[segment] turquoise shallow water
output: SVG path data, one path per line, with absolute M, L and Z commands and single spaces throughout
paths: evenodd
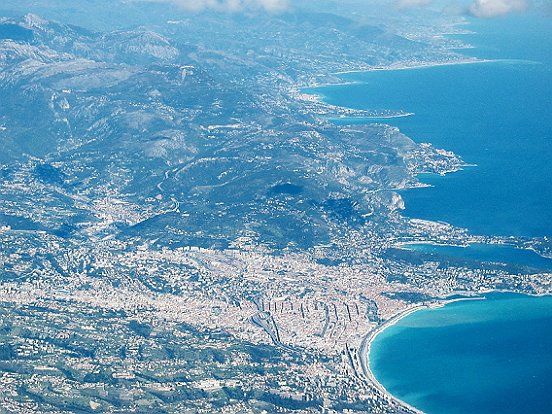
M 438 147 L 453 151 L 475 166 L 447 176 L 424 175 L 420 178 L 433 187 L 403 191 L 408 217 L 445 221 L 468 229 L 476 234 L 526 236 L 531 237 L 552 236 L 552 52 L 552 19 L 525 15 L 493 20 L 472 21 L 471 28 L 478 32 L 465 39 L 477 47 L 469 53 L 480 58 L 501 60 L 489 63 L 346 74 L 342 78 L 350 84 L 316 89 L 329 103 L 360 109 L 416 113 L 412 116 L 370 122 L 384 122 L 398 127 L 417 142 L 429 142 Z M 392 394 L 431 414 L 488 413 L 552 413 L 552 297 L 534 298 L 494 293 L 489 300 L 458 302 L 437 310 L 424 310 L 409 316 L 377 337 L 371 350 L 370 363 L 376 377 Z M 549 261 L 527 251 L 505 248 L 475 246 L 460 253 L 449 246 L 435 253 L 548 268 Z M 340 124 L 365 121 L 338 120 Z
M 329 103 L 361 109 L 413 112 L 413 116 L 382 121 L 398 127 L 417 142 L 430 142 L 436 146 L 454 151 L 468 163 L 478 165 L 447 176 L 424 175 L 422 180 L 433 187 L 403 191 L 407 216 L 432 220 L 441 220 L 466 228 L 477 234 L 526 236 L 533 237 L 552 235 L 552 107 L 552 19 L 535 22 L 508 21 L 477 23 L 476 29 L 482 32 L 476 36 L 469 36 L 468 40 L 478 45 L 472 54 L 482 57 L 508 59 L 490 63 L 442 66 L 405 70 L 378 71 L 343 75 L 344 80 L 357 83 L 316 89 Z
M 393 395 L 430 414 L 435 413 L 445 414 L 552 413 L 552 297 L 537 298 L 507 294 L 490 294 L 488 300 L 455 302 L 443 308 L 423 310 L 406 317 L 376 337 L 370 355 L 371 367 L 376 377 Z

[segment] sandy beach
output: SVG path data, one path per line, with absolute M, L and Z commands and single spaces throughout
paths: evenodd
M 414 413 L 422 414 L 423 412 L 413 407 L 404 401 L 392 395 L 376 378 L 370 368 L 369 356 L 372 344 L 376 337 L 387 328 L 394 325 L 403 318 L 417 311 L 428 308 L 428 305 L 416 305 L 403 310 L 393 316 L 384 323 L 368 333 L 363 339 L 359 351 L 359 357 L 363 373 L 376 388 L 384 395 L 388 398 L 397 402 L 402 406 Z

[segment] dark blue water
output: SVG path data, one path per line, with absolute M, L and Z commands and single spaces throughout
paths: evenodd
M 491 294 L 489 300 L 456 302 L 439 309 L 419 311 L 403 319 L 376 337 L 370 353 L 371 368 L 378 379 L 393 395 L 430 414 L 493 414 L 526 413 L 537 414 L 552 413 L 552 297 L 533 298 L 524 296 L 504 294 Z
M 476 234 L 525 236 L 552 236 L 552 20 L 531 15 L 473 22 L 471 27 L 478 32 L 465 38 L 478 48 L 469 51 L 475 57 L 502 60 L 490 63 L 434 67 L 417 69 L 348 74 L 342 77 L 353 84 L 318 89 L 328 102 L 357 109 L 414 112 L 415 116 L 384 120 L 418 142 L 429 142 L 439 147 L 453 151 L 475 166 L 447 176 L 424 175 L 420 178 L 433 187 L 403 191 L 407 215 L 416 218 L 445 221 L 465 228 Z M 377 336 L 370 356 L 371 366 L 377 378 L 392 394 L 429 413 L 552 413 L 552 298 L 534 298 L 506 295 L 492 295 L 491 300 L 454 303 L 442 309 L 419 311 Z M 545 259 L 523 250 L 476 247 L 462 253 L 479 260 L 548 265 Z
M 476 243 L 464 247 L 447 245 L 438 245 L 426 243 L 410 244 L 403 246 L 405 248 L 426 253 L 431 253 L 444 256 L 464 258 L 478 261 L 500 263 L 514 264 L 539 270 L 552 271 L 552 259 L 546 258 L 541 256 L 532 250 L 516 248 L 516 246 L 495 244 L 484 244 Z
M 468 36 L 468 40 L 479 47 L 469 52 L 480 57 L 510 59 L 491 63 L 443 66 L 406 70 L 378 71 L 343 75 L 345 80 L 361 83 L 317 89 L 329 103 L 361 109 L 414 112 L 415 116 L 391 119 L 384 121 L 398 127 L 417 142 L 432 142 L 435 146 L 455 151 L 468 163 L 478 165 L 444 177 L 427 175 L 421 179 L 434 187 L 404 191 L 406 215 L 423 219 L 444 221 L 466 228 L 477 234 L 527 236 L 552 236 L 552 90 L 552 20 L 533 19 L 526 21 L 508 19 L 473 24 L 480 34 Z

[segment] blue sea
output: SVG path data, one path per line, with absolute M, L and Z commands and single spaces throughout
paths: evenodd
M 469 52 L 476 57 L 499 60 L 489 63 L 441 66 L 416 69 L 379 71 L 346 74 L 341 77 L 350 84 L 316 89 L 327 102 L 359 109 L 404 111 L 416 115 L 380 121 L 396 126 L 417 142 L 428 142 L 438 147 L 453 151 L 462 157 L 466 163 L 476 165 L 445 177 L 427 174 L 420 179 L 433 187 L 403 191 L 407 216 L 431 220 L 438 220 L 469 229 L 473 234 L 536 237 L 552 235 L 552 95 L 552 19 L 542 20 L 536 18 L 526 21 L 517 19 L 473 23 L 479 34 L 467 36 L 466 40 L 479 47 Z
M 493 414 L 552 413 L 552 297 L 541 297 L 537 298 L 510 294 L 490 294 L 487 300 L 476 300 L 451 303 L 443 308 L 422 310 L 408 316 L 378 335 L 372 345 L 370 357 L 371 368 L 375 376 L 393 395 L 430 414 Z
M 348 84 L 316 89 L 328 103 L 366 110 L 393 110 L 416 115 L 378 121 L 396 126 L 417 142 L 428 142 L 438 147 L 453 151 L 473 166 L 444 177 L 426 174 L 419 178 L 432 187 L 403 191 L 407 216 L 447 222 L 468 229 L 472 234 L 532 237 L 552 236 L 552 19 L 527 14 L 491 20 L 473 20 L 468 28 L 478 33 L 462 37 L 476 47 L 468 53 L 493 62 L 347 74 L 342 76 Z M 371 366 L 377 379 L 394 395 L 429 414 L 484 413 L 552 413 L 552 297 L 535 298 L 493 293 L 487 300 L 458 302 L 440 309 L 419 311 L 387 329 L 375 339 L 370 356 Z M 550 261 L 526 250 L 517 250 L 509 246 L 500 247 L 476 245 L 460 252 L 451 247 L 413 247 L 425 251 L 436 248 L 436 253 L 550 269 Z M 341 123 L 376 122 L 365 119 L 335 121 Z

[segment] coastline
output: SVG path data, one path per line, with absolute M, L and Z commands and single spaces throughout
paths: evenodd
M 480 296 L 490 293 L 520 293 L 529 296 L 550 296 L 546 294 L 536 294 L 516 292 L 511 290 L 489 289 L 476 292 L 470 292 L 478 296 L 446 300 L 442 300 L 432 303 L 412 305 L 402 309 L 394 314 L 383 323 L 365 334 L 362 338 L 359 348 L 359 359 L 361 371 L 370 383 L 381 393 L 383 397 L 397 404 L 405 409 L 405 411 L 416 413 L 423 413 L 423 411 L 416 408 L 390 393 L 377 379 L 370 367 L 370 353 L 372 345 L 376 338 L 380 334 L 386 329 L 396 324 L 404 318 L 420 310 L 437 308 L 442 307 L 450 303 L 462 300 L 483 300 L 487 298 Z M 536 62 L 511 59 L 496 59 L 491 60 L 483 59 L 471 59 L 467 60 L 450 62 L 431 62 L 409 66 L 408 64 L 396 65 L 392 65 L 385 67 L 376 67 L 332 73 L 337 76 L 347 74 L 364 73 L 368 73 L 374 71 L 382 71 L 416 69 L 465 64 L 487 63 L 510 64 L 531 64 Z M 320 94 L 312 93 L 314 89 L 327 86 L 340 86 L 340 82 L 321 85 L 309 86 L 310 92 L 301 92 L 310 96 L 313 101 L 325 103 L 324 96 Z M 470 243 L 466 245 L 459 245 L 458 247 L 469 247 Z M 343 82 L 345 84 L 360 83 L 358 82 Z M 417 242 L 403 243 L 403 245 L 412 244 Z M 491 243 L 493 244 L 502 245 L 507 243 Z M 339 108 L 348 108 L 345 106 L 336 106 Z M 448 246 L 445 242 L 443 245 Z M 401 248 L 407 247 L 397 246 Z
M 367 333 L 362 339 L 359 349 L 359 359 L 361 368 L 364 375 L 372 385 L 387 398 L 416 414 L 425 414 L 422 410 L 416 408 L 392 394 L 378 381 L 370 367 L 369 357 L 372 345 L 377 336 L 390 327 L 395 325 L 404 318 L 414 313 L 424 309 L 435 309 L 443 307 L 451 303 L 470 300 L 485 300 L 485 296 L 480 296 L 494 291 L 490 290 L 487 292 L 480 292 L 478 296 L 452 299 L 439 301 L 434 303 L 412 305 L 407 308 L 400 311 L 392 316 L 382 324 Z
M 399 405 L 408 411 L 417 414 L 424 414 L 425 412 L 420 409 L 414 407 L 403 400 L 395 396 L 384 387 L 376 378 L 370 367 L 369 357 L 372 344 L 378 335 L 388 328 L 396 324 L 404 318 L 414 313 L 424 309 L 435 309 L 443 307 L 451 303 L 472 300 L 487 300 L 486 295 L 495 293 L 502 294 L 514 294 L 522 296 L 535 298 L 544 297 L 552 298 L 552 294 L 548 293 L 537 293 L 517 292 L 505 289 L 486 289 L 477 292 L 476 296 L 451 299 L 446 299 L 436 302 L 412 305 L 396 313 L 383 323 L 367 333 L 362 339 L 359 349 L 359 359 L 362 372 L 367 379 L 383 396 Z M 467 294 L 474 294 L 474 292 L 464 292 Z
M 413 252 L 432 253 L 440 253 L 437 251 L 428 251 L 421 249 L 412 248 L 411 246 L 425 246 L 437 248 L 443 247 L 445 248 L 449 247 L 462 249 L 477 248 L 481 246 L 490 248 L 509 249 L 522 253 L 525 252 L 533 253 L 536 259 L 551 262 L 537 263 L 525 262 L 521 260 L 506 260 L 499 257 L 479 257 L 458 255 L 459 258 L 465 258 L 478 261 L 485 262 L 503 263 L 518 266 L 523 266 L 532 267 L 537 271 L 548 273 L 552 272 L 552 258 L 543 255 L 536 249 L 529 246 L 525 246 L 513 243 L 503 240 L 492 240 L 488 241 L 476 240 L 467 240 L 462 244 L 458 242 L 450 243 L 427 240 L 422 241 L 402 241 L 390 246 L 396 249 Z M 443 253 L 454 257 L 455 253 Z
M 404 113 L 400 113 L 388 115 L 380 115 L 382 116 L 375 115 L 371 116 L 353 117 L 340 117 L 328 118 L 328 120 L 332 122 L 339 121 L 344 121 L 348 120 L 355 121 L 361 121 L 365 120 L 369 121 L 374 120 L 384 120 L 409 117 L 416 114 L 412 112 L 406 112 Z
M 361 73 L 380 71 L 411 70 L 445 66 L 472 64 L 493 63 L 499 62 L 502 60 L 485 59 L 473 58 L 463 60 L 451 61 L 416 63 L 410 65 L 406 63 L 392 64 L 387 66 L 367 67 L 341 71 L 331 73 L 330 75 L 336 76 L 348 74 Z M 324 95 L 308 92 L 304 92 L 305 89 L 315 89 L 327 87 L 353 85 L 363 83 L 359 81 L 344 81 L 341 82 L 315 83 L 311 85 L 295 85 L 290 88 L 290 95 L 303 100 L 308 101 L 322 103 L 331 107 L 352 109 L 347 107 L 329 104 L 324 101 Z
M 402 70 L 421 69 L 434 67 L 458 65 L 473 64 L 490 63 L 499 62 L 502 60 L 484 59 L 474 58 L 472 59 L 467 59 L 455 61 L 432 62 L 420 63 L 415 63 L 411 65 L 405 64 L 394 64 L 386 66 L 376 67 L 372 67 L 364 69 L 358 70 L 349 70 L 332 73 L 332 75 L 341 75 L 355 73 L 362 73 L 374 71 L 383 71 Z
M 422 411 L 414 407 L 390 393 L 376 378 L 370 368 L 369 357 L 372 344 L 376 337 L 386 329 L 394 325 L 403 318 L 417 311 L 428 308 L 428 305 L 415 305 L 401 311 L 393 316 L 382 324 L 370 331 L 363 337 L 359 350 L 359 359 L 361 368 L 364 375 L 373 386 L 387 398 L 406 408 L 412 412 L 418 414 L 424 414 Z
M 537 65 L 542 63 L 537 61 L 522 59 L 488 59 L 472 58 L 463 60 L 451 61 L 416 63 L 411 64 L 403 63 L 393 64 L 386 66 L 373 66 L 336 72 L 332 72 L 331 75 L 336 76 L 351 74 L 357 74 L 381 71 L 414 70 L 419 69 L 424 69 L 436 67 L 462 65 L 500 63 L 511 64 L 518 64 Z M 316 83 L 313 85 L 308 85 L 302 86 L 296 85 L 292 88 L 296 96 L 299 95 L 309 96 L 311 101 L 318 102 L 324 102 L 324 96 L 315 93 L 303 92 L 306 89 L 313 89 L 336 86 L 344 86 L 362 83 L 361 81 L 344 81 L 340 82 Z M 331 106 L 336 106 L 340 108 L 348 108 L 340 106 L 327 104 Z

